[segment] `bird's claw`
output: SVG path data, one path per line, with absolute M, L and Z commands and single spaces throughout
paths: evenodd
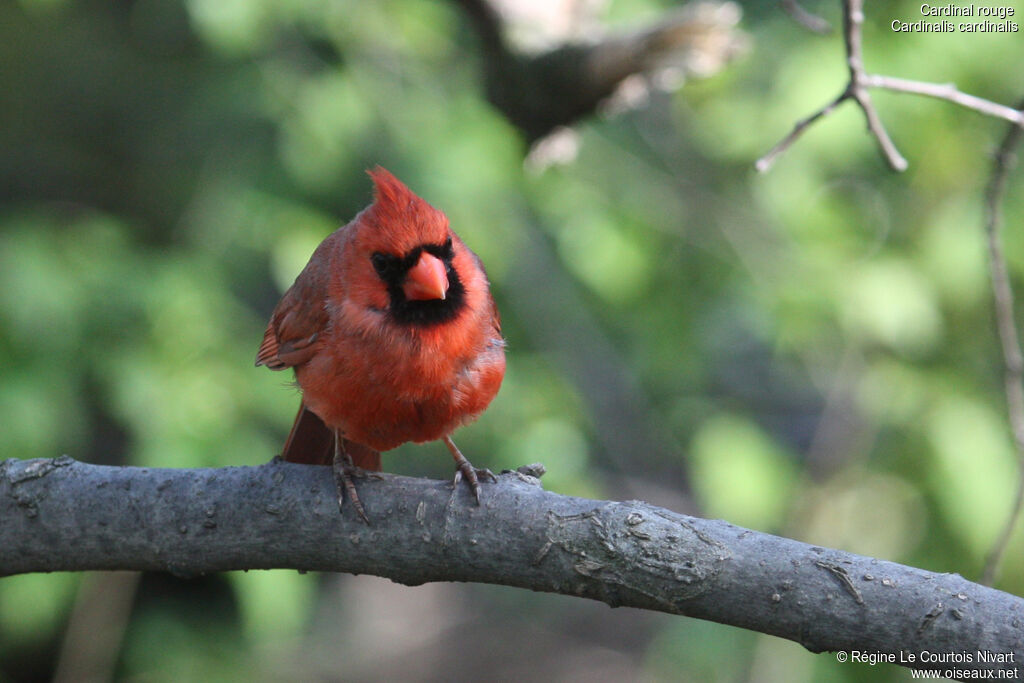
M 335 456 L 333 462 L 333 470 L 338 496 L 338 502 L 339 512 L 343 512 L 345 493 L 351 499 L 352 504 L 360 518 L 365 524 L 370 525 L 369 521 L 359 497 L 353 481 L 353 477 L 364 476 L 363 471 L 354 465 L 351 458 L 345 450 L 336 442 Z
M 465 458 L 449 436 L 444 436 L 443 440 L 453 456 L 457 466 L 453 482 L 453 489 L 458 486 L 459 482 L 464 478 L 470 486 L 478 505 L 481 503 L 481 490 L 479 481 L 481 477 L 488 478 L 493 482 L 497 482 L 495 475 L 488 469 L 477 469 Z
M 497 478 L 488 468 L 474 468 L 468 461 L 458 464 L 453 480 L 453 489 L 458 487 L 459 483 L 464 479 L 467 481 L 474 495 L 477 505 L 481 505 L 481 488 L 479 482 L 481 478 L 489 479 L 493 482 L 497 483 Z

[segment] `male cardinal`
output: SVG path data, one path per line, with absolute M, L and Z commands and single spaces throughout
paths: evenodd
M 375 187 L 375 202 L 321 243 L 273 312 L 255 362 L 276 371 L 292 366 L 303 398 L 282 455 L 285 460 L 311 464 L 333 464 L 340 508 L 346 490 L 362 520 L 368 521 L 351 479 L 357 468 L 380 470 L 380 453 L 406 442 L 444 441 L 457 463 L 455 482 L 465 477 L 480 504 L 479 475 L 449 438 L 453 430 L 481 415 L 496 394 L 504 375 L 505 361 L 499 318 L 480 260 L 450 228 L 447 217 L 415 194 L 381 166 L 369 172 Z

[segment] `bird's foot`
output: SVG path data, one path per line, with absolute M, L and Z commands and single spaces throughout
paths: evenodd
M 456 470 L 453 480 L 453 488 L 457 487 L 464 478 L 471 488 L 477 504 L 480 505 L 481 501 L 481 488 L 479 482 L 481 478 L 489 479 L 493 482 L 497 482 L 496 476 L 488 468 L 475 468 L 467 460 L 464 464 L 460 464 Z
M 474 467 L 462 454 L 449 437 L 445 436 L 444 441 L 452 454 L 457 466 L 453 481 L 453 488 L 457 487 L 464 478 L 469 485 L 479 506 L 481 501 L 481 495 L 480 478 L 489 479 L 493 482 L 497 482 L 497 478 L 490 470 L 485 468 L 479 469 Z
M 341 445 L 340 439 L 336 438 L 335 455 L 333 462 L 333 470 L 338 497 L 339 512 L 343 512 L 344 498 L 347 493 L 358 515 L 365 524 L 369 525 L 369 520 L 362 505 L 353 481 L 353 477 L 363 476 L 363 471 L 354 465 L 351 458 Z

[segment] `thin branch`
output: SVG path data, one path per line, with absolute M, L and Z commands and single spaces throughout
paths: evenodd
M 848 99 L 853 99 L 863 111 L 870 131 L 878 143 L 882 154 L 889 166 L 896 171 L 906 170 L 908 164 L 887 133 L 868 93 L 868 89 L 875 88 L 942 99 L 990 116 L 1004 119 L 1024 127 L 1024 110 L 1012 108 L 961 92 L 952 84 L 935 84 L 867 73 L 863 63 L 862 48 L 863 0 L 843 0 L 843 26 L 849 76 L 847 87 L 837 99 L 811 116 L 800 121 L 789 135 L 755 163 L 755 168 L 760 172 L 766 172 L 784 151 L 814 122 Z
M 807 10 L 796 0 L 781 0 L 780 4 L 783 10 L 796 22 L 808 30 L 815 33 L 823 35 L 831 33 L 832 28 L 828 21 L 821 17 Z
M 1010 514 L 987 559 L 981 580 L 987 586 L 993 582 L 1006 549 L 1024 508 L 1024 359 L 1021 352 L 1020 339 L 1014 316 L 1014 299 L 1001 239 L 1002 203 L 1010 170 L 1014 166 L 1016 149 L 1024 135 L 1024 128 L 1015 124 L 1009 128 L 995 156 L 992 173 L 986 193 L 986 214 L 985 227 L 988 244 L 990 271 L 993 288 L 995 316 L 1004 359 L 1004 380 L 1010 425 L 1018 457 L 1018 481 L 1016 495 Z M 1024 99 L 1019 105 L 1024 110 Z
M 907 168 L 907 161 L 898 151 L 885 129 L 875 109 L 864 84 L 865 70 L 862 51 L 863 0 L 843 0 L 843 10 L 844 41 L 846 46 L 849 75 L 848 94 L 855 100 L 862 110 L 867 121 L 869 131 L 876 139 L 883 155 L 890 167 L 898 172 Z
M 474 505 L 468 488 L 435 481 L 385 475 L 356 482 L 371 525 L 361 524 L 350 507 L 339 515 L 330 468 L 274 462 L 262 466 L 213 469 L 151 469 L 87 465 L 65 457 L 54 460 L 5 461 L 0 466 L 0 573 L 125 569 L 168 571 L 184 577 L 229 570 L 278 568 L 375 574 L 412 586 L 435 580 L 485 582 L 600 600 L 612 606 L 629 606 L 712 620 L 794 640 L 813 652 L 832 651 L 883 654 L 899 665 L 946 669 L 950 660 L 968 676 L 1004 670 L 995 677 L 1019 677 L 1024 650 L 1020 621 L 1024 599 L 967 581 L 957 574 L 939 574 L 740 528 L 722 521 L 689 517 L 643 503 L 586 500 L 545 492 L 535 477 L 512 471 L 483 486 L 483 506 Z M 982 652 L 997 655 L 989 658 L 911 660 L 902 654 L 924 652 L 957 654 Z
M 756 161 L 755 167 L 758 172 L 765 172 L 770 169 L 778 157 L 788 149 L 805 131 L 814 122 L 829 115 L 844 101 L 849 98 L 849 90 L 844 90 L 839 96 L 819 110 L 807 117 L 798 121 L 791 132 L 765 155 Z
M 896 92 L 920 95 L 946 100 L 988 116 L 1004 119 L 1019 126 L 1024 126 L 1024 107 L 1013 108 L 961 92 L 954 84 L 936 84 L 878 75 L 866 75 L 863 82 L 866 87 L 883 89 Z
M 853 97 L 863 111 L 867 121 L 868 128 L 878 143 L 882 154 L 891 169 L 900 172 L 904 171 L 908 166 L 908 162 L 901 154 L 888 134 L 877 112 L 867 91 L 863 89 L 857 89 Z

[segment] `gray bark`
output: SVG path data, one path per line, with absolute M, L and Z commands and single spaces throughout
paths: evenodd
M 729 624 L 793 640 L 810 650 L 890 654 L 902 665 L 936 669 L 1005 670 L 1019 678 L 1024 649 L 1024 599 L 947 574 L 940 574 L 744 529 L 721 521 L 688 517 L 636 501 L 614 502 L 581 499 L 545 492 L 536 478 L 516 472 L 503 473 L 496 484 L 484 484 L 482 506 L 474 505 L 468 487 L 386 474 L 359 479 L 356 486 L 372 525 L 359 523 L 349 504 L 340 515 L 330 468 L 274 462 L 262 466 L 212 469 L 153 469 L 88 465 L 65 457 L 54 460 L 6 460 L 0 466 L 0 575 L 47 571 L 112 570 L 156 570 L 184 576 L 239 569 L 282 568 L 376 574 L 410 586 L 432 581 L 486 582 L 596 599 L 611 605 L 651 609 Z M 954 663 L 921 661 L 924 652 L 970 659 Z M 981 661 L 990 657 L 1011 662 Z

